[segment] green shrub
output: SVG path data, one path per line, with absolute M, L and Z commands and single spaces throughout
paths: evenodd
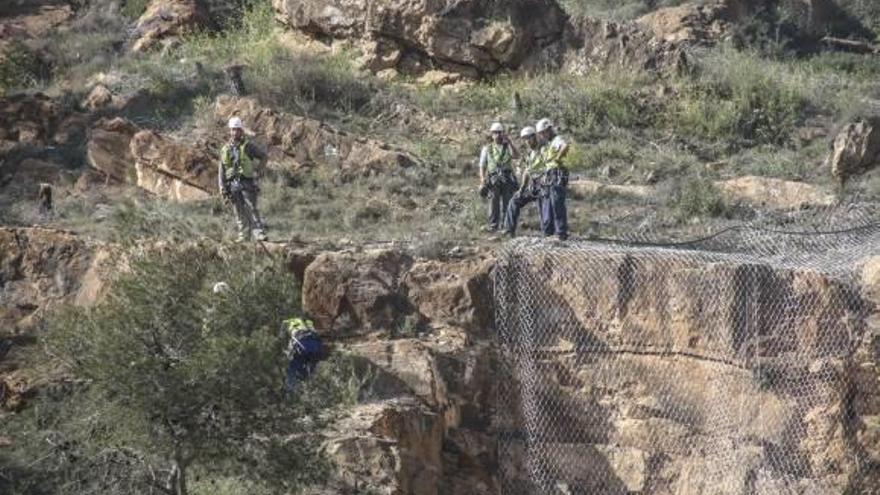
M 861 23 L 867 28 L 873 31 L 875 37 L 880 37 L 880 4 L 875 0 L 838 0 L 837 4 L 848 14 Z
M 720 191 L 711 180 L 700 177 L 690 177 L 680 183 L 673 195 L 671 206 L 681 219 L 688 219 L 696 217 L 715 217 L 723 215 L 726 211 L 726 206 Z
M 724 141 L 732 145 L 779 144 L 785 142 L 798 124 L 804 121 L 811 109 L 809 78 L 802 73 L 794 71 L 784 64 L 767 61 L 752 53 L 723 49 L 713 53 L 701 61 L 694 76 L 684 76 L 678 82 L 679 96 L 672 105 L 670 119 L 674 129 L 684 136 L 695 136 L 703 139 Z
M 218 73 L 228 64 L 236 63 L 244 65 L 243 78 L 247 92 L 266 104 L 279 109 L 323 116 L 327 111 L 344 113 L 357 112 L 367 107 L 377 90 L 377 80 L 356 73 L 348 54 L 314 56 L 292 54 L 276 37 L 274 12 L 269 1 L 254 1 L 244 12 L 240 22 L 218 32 L 206 31 L 186 38 L 177 51 L 175 58 L 200 63 L 208 70 Z M 221 82 L 212 92 L 225 92 L 225 82 Z
M 32 50 L 21 42 L 15 42 L 0 52 L 0 95 L 12 90 L 29 88 L 44 82 L 49 79 L 49 68 L 43 60 Z

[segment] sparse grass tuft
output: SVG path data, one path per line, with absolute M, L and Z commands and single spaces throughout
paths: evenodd
M 757 55 L 726 49 L 711 54 L 702 61 L 697 69 L 697 75 L 679 82 L 680 97 L 673 105 L 671 116 L 674 126 L 683 134 L 710 140 L 733 142 L 741 146 L 767 143 L 778 144 L 785 142 L 796 126 L 805 119 L 811 103 L 808 82 L 802 75 L 787 71 L 786 66 L 761 59 Z
M 715 217 L 723 215 L 727 209 L 721 193 L 711 180 L 703 177 L 689 177 L 679 184 L 672 198 L 671 207 L 678 215 L 680 219 L 685 220 L 697 217 Z
M 10 91 L 31 88 L 49 79 L 49 67 L 36 52 L 22 43 L 18 42 L 11 44 L 0 52 L 0 96 Z
M 662 7 L 674 6 L 684 3 L 688 0 L 566 0 L 562 0 L 561 3 L 566 11 L 573 16 L 585 16 L 619 20 L 627 20 L 635 18 Z

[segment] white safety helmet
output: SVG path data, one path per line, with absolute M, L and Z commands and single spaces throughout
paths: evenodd
M 522 129 L 520 133 L 520 138 L 525 138 L 533 136 L 536 134 L 536 129 L 530 126 L 527 126 Z
M 497 122 L 494 123 L 490 125 L 490 132 L 504 132 L 504 127 L 501 123 Z
M 228 124 L 228 128 L 231 129 L 244 129 L 242 121 L 239 117 L 233 117 L 229 119 Z
M 539 132 L 543 132 L 553 127 L 553 123 L 548 119 L 545 118 L 540 120 L 536 123 L 536 131 Z
M 225 282 L 220 281 L 214 284 L 212 289 L 214 294 L 221 294 L 226 292 L 230 289 L 229 285 Z

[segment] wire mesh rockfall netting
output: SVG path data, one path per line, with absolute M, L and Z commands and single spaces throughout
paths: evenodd
M 876 346 L 870 320 L 876 307 L 865 283 L 880 266 L 871 256 L 880 254 L 880 227 L 872 210 L 833 212 L 805 228 L 759 225 L 734 227 L 699 240 L 666 244 L 652 240 L 552 242 L 528 239 L 512 241 L 502 252 L 495 275 L 496 320 L 500 338 L 501 384 L 496 418 L 499 435 L 499 474 L 504 494 L 820 494 L 861 493 L 876 480 L 877 440 L 869 427 L 880 412 L 875 361 Z

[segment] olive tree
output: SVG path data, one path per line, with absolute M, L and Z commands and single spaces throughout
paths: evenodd
M 64 467 L 53 471 L 59 475 L 53 482 L 75 493 L 146 493 L 187 494 L 191 473 L 237 472 L 259 478 L 261 470 L 269 469 L 267 461 L 285 461 L 292 477 L 321 476 L 312 446 L 302 437 L 302 419 L 339 402 L 345 393 L 344 386 L 332 376 L 302 391 L 305 397 L 286 397 L 282 387 L 284 342 L 278 333 L 281 321 L 298 310 L 298 289 L 291 275 L 266 254 L 245 247 L 223 252 L 206 244 L 151 249 L 129 256 L 101 302 L 89 309 L 69 308 L 51 319 L 47 329 L 46 348 L 53 361 L 62 363 L 76 401 L 66 401 L 64 414 L 53 415 L 54 425 L 45 420 L 39 428 L 45 442 L 67 443 Z

